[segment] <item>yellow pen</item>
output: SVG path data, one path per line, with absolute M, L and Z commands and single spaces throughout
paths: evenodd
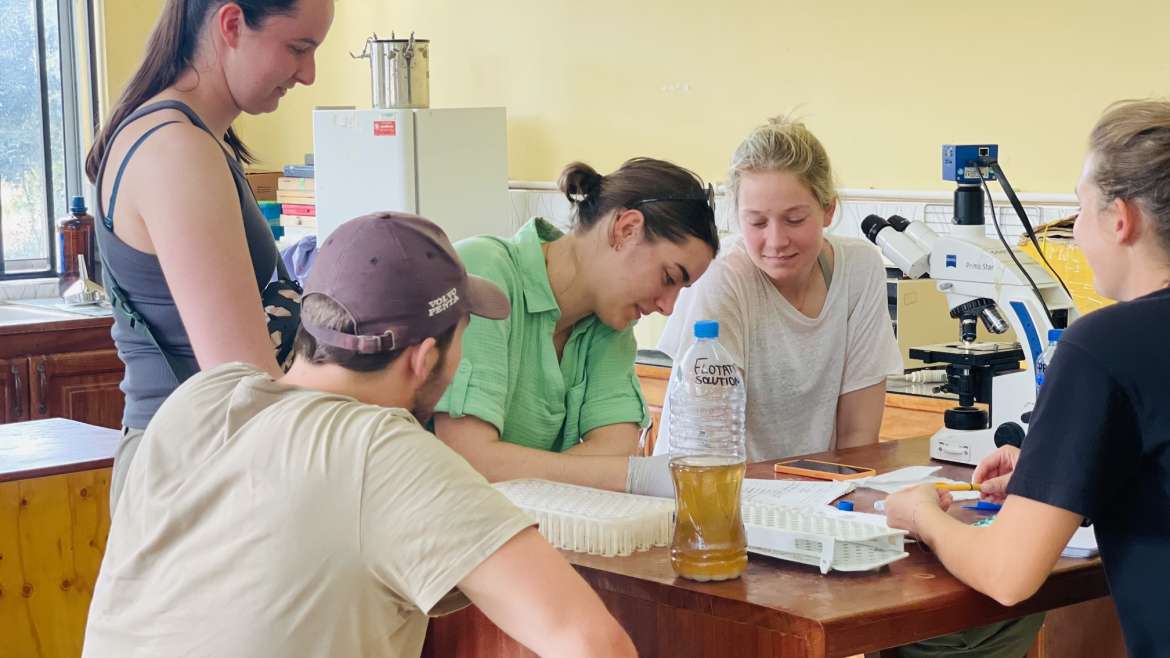
M 943 483 L 935 483 L 935 487 L 942 490 L 951 491 L 980 491 L 981 489 L 979 485 L 968 483 L 951 484 L 947 483 Z

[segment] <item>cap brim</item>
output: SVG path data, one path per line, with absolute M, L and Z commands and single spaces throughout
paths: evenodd
M 510 311 L 510 303 L 507 297 L 499 287 L 487 279 L 472 275 L 468 275 L 467 295 L 468 293 L 467 308 L 471 314 L 494 320 L 502 320 L 508 318 Z

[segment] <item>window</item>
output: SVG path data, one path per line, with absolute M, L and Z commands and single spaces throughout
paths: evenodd
M 88 33 L 75 39 L 74 0 L 0 0 L 0 197 L 0 279 L 52 276 L 56 268 L 54 218 L 66 212 L 70 195 L 82 194 L 83 151 L 80 139 L 78 107 L 78 62 L 82 62 L 82 78 L 92 80 L 92 57 L 87 49 L 79 55 L 76 43 L 89 43 Z M 86 15 L 80 23 L 83 27 L 91 24 L 86 4 L 77 3 Z

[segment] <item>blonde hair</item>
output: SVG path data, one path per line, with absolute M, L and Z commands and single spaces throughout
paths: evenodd
M 1125 100 L 1109 106 L 1090 134 L 1090 148 L 1094 161 L 1093 181 L 1102 191 L 1104 204 L 1120 199 L 1137 203 L 1152 224 L 1163 250 L 1170 254 L 1170 102 L 1162 100 Z
M 823 145 L 803 123 L 787 116 L 778 116 L 769 119 L 765 124 L 756 128 L 742 141 L 733 154 L 728 173 L 727 189 L 733 215 L 737 212 L 739 189 L 744 172 L 783 171 L 795 174 L 809 190 L 823 209 L 827 209 L 837 198 L 836 188 L 829 158 Z

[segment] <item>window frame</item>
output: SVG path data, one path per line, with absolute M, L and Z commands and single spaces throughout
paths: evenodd
M 98 96 L 94 39 L 94 0 L 84 2 L 85 24 L 79 29 L 74 0 L 32 0 L 35 8 L 36 22 L 37 64 L 39 68 L 39 86 L 41 126 L 46 214 L 43 227 L 48 243 L 48 267 L 29 271 L 8 272 L 8 264 L 21 261 L 4 259 L 3 235 L 0 231 L 0 281 L 55 278 L 59 271 L 55 219 L 67 210 L 68 198 L 85 194 L 87 187 L 83 174 L 85 151 L 82 132 L 82 112 L 79 85 L 88 80 L 91 127 L 98 123 Z M 55 199 L 53 163 L 54 152 L 50 120 L 50 103 L 45 16 L 46 9 L 55 5 L 57 10 L 58 52 L 60 65 L 62 116 L 62 146 L 65 157 L 64 167 L 66 199 Z M 86 48 L 84 61 L 78 58 L 80 36 L 84 30 Z M 0 223 L 4 216 L 0 208 Z

